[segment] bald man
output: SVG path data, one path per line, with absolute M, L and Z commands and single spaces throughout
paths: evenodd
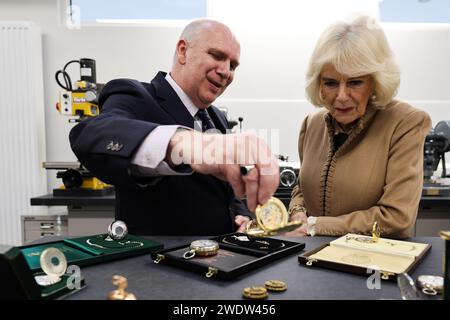
M 111 81 L 105 86 L 99 98 L 101 114 L 78 124 L 70 131 L 70 140 L 73 151 L 84 166 L 100 179 L 116 187 L 116 218 L 126 222 L 131 233 L 139 235 L 215 235 L 244 230 L 250 214 L 259 203 L 265 203 L 277 188 L 279 174 L 277 161 L 264 141 L 252 134 L 226 134 L 229 127 L 226 117 L 212 104 L 233 81 L 235 71 L 239 64 L 240 44 L 229 28 L 220 22 L 212 20 L 197 20 L 187 25 L 177 42 L 171 73 L 159 72 L 149 84 L 129 79 L 119 79 Z M 255 168 L 243 177 L 240 173 L 240 165 L 254 164 Z M 247 197 L 247 207 L 238 199 Z

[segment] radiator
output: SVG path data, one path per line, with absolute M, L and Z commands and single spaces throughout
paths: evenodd
M 42 208 L 30 206 L 30 198 L 36 196 L 45 194 L 47 190 L 47 182 L 46 173 L 42 166 L 45 156 L 45 139 L 42 54 L 41 35 L 39 27 L 31 22 L 20 22 L 0 21 L 0 244 L 21 245 L 21 230 L 20 215 L 42 213 Z

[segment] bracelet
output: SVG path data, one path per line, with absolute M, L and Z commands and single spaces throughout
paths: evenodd
M 289 214 L 290 216 L 296 213 L 301 212 L 305 213 L 306 215 L 307 211 L 306 209 L 303 205 L 297 204 L 295 205 L 289 209 Z
M 307 218 L 307 234 L 311 236 L 314 236 L 316 234 L 315 230 L 315 226 L 317 221 L 317 217 L 313 216 L 311 216 Z

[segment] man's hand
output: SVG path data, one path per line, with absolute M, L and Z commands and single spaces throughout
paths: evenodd
M 254 134 L 204 134 L 194 131 L 186 130 L 177 132 L 170 141 L 165 160 L 171 165 L 189 164 L 194 171 L 204 174 L 210 174 L 229 182 L 238 198 L 247 197 L 247 207 L 253 212 L 258 204 L 266 203 L 276 190 L 279 184 L 279 167 L 276 159 L 265 142 Z M 241 176 L 240 165 L 255 165 L 255 169 L 251 170 L 247 175 Z

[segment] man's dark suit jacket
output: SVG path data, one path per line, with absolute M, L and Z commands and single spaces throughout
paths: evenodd
M 182 125 L 193 129 L 195 121 L 165 78 L 165 73 L 159 72 L 151 83 L 142 83 L 135 80 L 121 79 L 110 81 L 103 89 L 99 98 L 101 112 L 99 116 L 82 121 L 71 130 L 70 135 L 71 147 L 82 164 L 102 181 L 114 185 L 116 190 L 116 218 L 126 222 L 131 233 L 139 235 L 218 235 L 235 231 L 234 218 L 236 214 L 249 214 L 243 203 L 236 199 L 229 184 L 209 175 L 195 173 L 187 176 L 165 176 L 154 185 L 150 184 L 148 179 L 137 178 L 130 173 L 130 160 L 148 134 L 159 125 Z M 220 110 L 212 106 L 207 109 L 217 129 L 224 133 L 229 126 L 226 118 Z

